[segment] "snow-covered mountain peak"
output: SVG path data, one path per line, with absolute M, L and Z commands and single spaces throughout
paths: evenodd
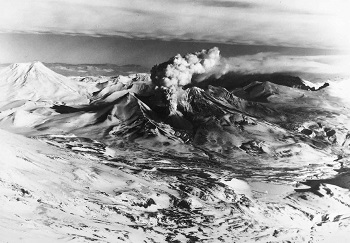
M 13 70 L 14 70 L 18 72 L 29 72 L 33 70 L 41 70 L 41 72 L 47 72 L 47 70 L 51 71 L 52 72 L 51 70 L 47 68 L 44 64 L 38 61 L 34 61 L 36 62 L 18 63 L 16 63 L 12 64 L 6 68 Z
M 43 63 L 37 61 L 32 63 L 19 63 L 13 64 L 0 71 L 0 83 L 1 93 L 0 103 L 6 102 L 10 102 L 18 100 L 47 101 L 59 103 L 87 103 L 88 99 L 80 93 L 81 89 L 77 83 L 62 75 L 58 74 L 46 67 Z
M 49 80 L 53 81 L 57 81 L 56 82 L 60 79 L 67 79 L 66 77 L 55 72 L 48 68 L 42 63 L 38 61 L 34 61 L 36 62 L 28 63 L 15 63 L 4 69 L 2 71 L 0 74 L 5 74 L 2 76 L 7 76 L 10 81 L 11 81 L 10 77 L 16 77 L 18 81 L 34 81 L 31 79 L 46 78 L 52 78 Z M 52 80 L 55 79 L 57 80 Z

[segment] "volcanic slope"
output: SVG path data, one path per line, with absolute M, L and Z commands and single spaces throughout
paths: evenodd
M 162 122 L 155 112 L 154 112 L 134 94 L 125 90 L 124 92 L 118 91 L 120 96 L 111 102 L 99 102 L 87 106 L 74 108 L 66 106 L 54 106 L 53 108 L 57 113 L 46 118 L 46 121 L 32 128 L 37 131 L 36 135 L 41 134 L 58 134 L 72 133 L 77 135 L 105 141 L 112 140 L 119 138 L 132 141 L 137 140 L 150 140 L 163 137 L 172 140 L 180 140 L 174 134 L 173 128 L 167 124 Z M 35 134 L 35 131 L 30 134 Z

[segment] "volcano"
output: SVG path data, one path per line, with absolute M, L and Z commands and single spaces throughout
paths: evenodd
M 1 70 L 0 75 L 0 104 L 3 104 L 22 100 L 38 102 L 47 102 L 51 103 L 55 102 L 71 104 L 77 104 L 88 103 L 89 101 L 86 95 L 81 90 L 80 86 L 66 77 L 56 73 L 46 67 L 40 62 L 34 62 L 32 63 L 24 63 L 14 64 Z

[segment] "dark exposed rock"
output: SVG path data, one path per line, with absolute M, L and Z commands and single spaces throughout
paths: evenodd
M 313 133 L 313 131 L 309 129 L 304 129 L 300 132 L 302 133 L 309 136 Z

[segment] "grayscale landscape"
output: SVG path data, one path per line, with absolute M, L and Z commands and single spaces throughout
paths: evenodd
M 332 3 L 325 1 L 223 1 L 219 0 L 187 1 L 154 0 L 116 1 L 43 0 L 33 1 L 16 0 L 0 2 L 0 242 L 173 242 L 238 242 L 271 242 L 347 243 L 350 235 L 350 37 L 346 27 L 350 20 L 347 15 L 350 6 L 345 0 Z

